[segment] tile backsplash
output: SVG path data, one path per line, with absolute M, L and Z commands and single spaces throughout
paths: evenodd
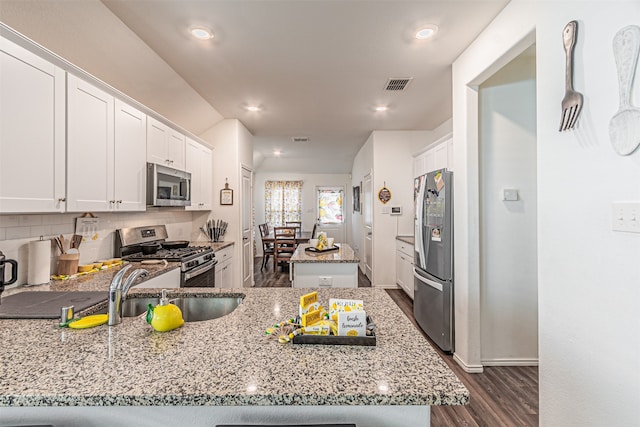
M 197 240 L 193 234 L 193 213 L 182 210 L 174 210 L 165 208 L 159 209 L 155 208 L 144 212 L 110 213 L 98 213 L 99 227 L 96 239 L 86 238 L 80 246 L 80 264 L 92 262 L 101 259 L 114 257 L 115 229 L 149 225 L 166 224 L 169 240 Z M 35 214 L 0 215 L 0 249 L 8 259 L 18 260 L 18 280 L 15 286 L 27 283 L 28 271 L 28 245 L 30 241 L 39 240 L 41 235 L 45 240 L 61 234 L 68 240 L 75 231 L 76 218 L 81 217 L 79 213 Z M 59 252 L 56 246 L 52 241 L 51 258 L 51 273 L 55 272 Z M 8 270 L 4 275 L 8 278 L 10 274 Z

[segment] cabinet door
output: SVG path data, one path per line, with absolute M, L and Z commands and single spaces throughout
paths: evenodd
M 167 154 L 169 161 L 169 166 L 181 170 L 185 170 L 185 136 L 177 131 L 169 128 L 168 143 L 168 150 Z
M 114 144 L 114 97 L 69 73 L 67 80 L 67 133 L 67 211 L 74 212 L 97 211 L 110 211 L 115 204 L 113 196 Z
M 65 72 L 59 68 L 4 38 L 0 39 L 0 213 L 21 212 L 63 212 L 65 208 Z M 24 167 L 28 164 L 28 172 Z
M 206 147 L 188 138 L 186 139 L 186 171 L 191 173 L 191 181 L 192 201 L 191 205 L 186 207 L 186 210 L 211 210 L 212 198 L 211 192 L 212 180 L 212 151 Z
M 213 174 L 213 154 L 211 149 L 201 146 L 201 171 L 200 196 L 201 210 L 212 210 L 213 197 L 212 190 L 213 182 L 212 184 Z
M 414 158 L 414 178 L 422 175 L 426 173 L 425 161 L 426 153 L 423 153 Z
M 396 254 L 396 282 L 400 287 L 404 289 L 405 287 L 404 280 L 403 260 L 401 251 L 397 251 Z
M 146 121 L 147 117 L 144 113 L 121 101 L 115 99 L 115 120 L 114 137 L 115 141 L 114 164 L 114 189 L 115 209 L 121 211 L 144 211 L 146 207 Z
M 434 169 L 432 170 L 447 168 L 448 164 L 448 145 L 446 141 L 437 146 L 433 149 L 434 153 Z
M 202 183 L 203 179 L 202 174 L 202 168 L 200 144 L 188 138 L 186 142 L 185 170 L 191 174 L 191 205 L 184 208 L 187 210 L 201 210 L 202 201 L 201 203 Z
M 169 164 L 169 160 L 168 156 L 169 150 L 169 129 L 167 126 L 151 117 L 148 117 L 147 122 L 147 162 L 165 165 Z

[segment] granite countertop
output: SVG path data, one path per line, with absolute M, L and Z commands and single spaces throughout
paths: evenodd
M 310 244 L 300 244 L 292 256 L 290 262 L 295 263 L 359 263 L 359 260 L 356 256 L 352 248 L 346 243 L 335 244 L 340 248 L 337 250 L 331 251 L 321 254 L 311 254 L 304 249 L 310 247 Z
M 95 291 L 104 290 L 106 295 L 113 276 L 124 266 L 128 264 L 132 265 L 131 271 L 138 268 L 143 268 L 147 270 L 149 274 L 136 283 L 138 284 L 180 267 L 180 262 L 170 262 L 159 264 L 142 265 L 141 262 L 131 262 L 125 261 L 121 264 L 95 273 L 90 273 L 60 281 L 56 280 L 52 280 L 47 284 L 32 286 L 21 286 L 7 289 L 1 294 L 4 296 L 20 292 L 29 291 Z
M 207 246 L 211 247 L 214 251 L 215 252 L 219 251 L 235 244 L 234 243 L 233 241 L 212 242 L 204 241 L 191 241 L 193 242 L 189 242 L 190 246 Z
M 413 245 L 415 244 L 415 240 L 414 236 L 396 236 L 396 240 L 399 240 L 409 244 Z
M 235 289 L 199 288 L 181 288 L 172 295 L 196 293 L 200 296 L 223 296 L 244 297 L 243 301 L 235 311 L 219 319 L 187 323 L 179 329 L 164 333 L 154 332 L 142 317 L 124 318 L 122 324 L 81 330 L 59 329 L 53 320 L 0 320 L 0 366 L 4 366 L 6 374 L 0 376 L 0 406 L 93 406 L 138 405 L 143 406 L 260 405 L 453 405 L 469 403 L 468 391 L 383 289 L 318 289 L 320 302 L 326 305 L 329 298 L 352 298 L 364 300 L 366 311 L 376 321 L 377 347 L 280 344 L 274 337 L 265 335 L 265 328 L 296 313 L 300 296 L 310 290 L 283 288 L 241 288 Z M 157 295 L 157 290 L 131 288 L 131 293 L 141 296 Z M 78 283 L 78 290 L 89 285 Z

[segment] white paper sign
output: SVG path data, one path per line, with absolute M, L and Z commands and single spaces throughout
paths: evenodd
M 365 311 L 353 311 L 351 312 L 338 312 L 338 336 L 366 336 L 366 315 Z

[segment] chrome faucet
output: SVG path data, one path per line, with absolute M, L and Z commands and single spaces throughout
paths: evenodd
M 128 292 L 135 280 L 148 275 L 148 271 L 144 269 L 137 269 L 132 272 L 123 283 L 123 278 L 126 272 L 132 265 L 126 265 L 114 276 L 109 288 L 108 313 L 108 325 L 111 326 L 121 323 L 122 315 L 122 302 L 126 299 Z

